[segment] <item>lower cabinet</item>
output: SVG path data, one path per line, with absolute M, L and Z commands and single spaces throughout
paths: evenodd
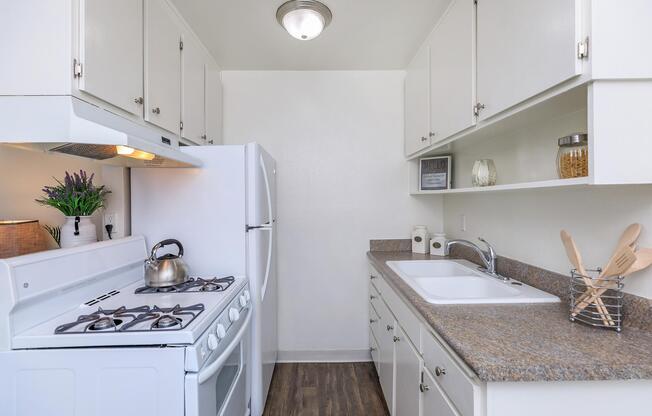
M 395 345 L 395 378 L 396 382 L 395 391 L 395 415 L 406 416 L 419 416 L 419 408 L 421 359 L 420 355 L 412 346 L 410 341 L 405 333 L 399 325 L 396 332 L 398 334 L 393 338 Z
M 422 393 L 422 405 L 421 407 L 422 415 L 427 416 L 460 416 L 449 404 L 443 392 L 439 387 L 437 383 L 427 370 L 421 372 L 422 379 L 420 389 Z

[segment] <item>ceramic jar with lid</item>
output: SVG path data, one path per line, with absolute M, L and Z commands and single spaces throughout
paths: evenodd
M 558 139 L 557 170 L 560 179 L 583 177 L 588 176 L 588 138 L 587 134 L 581 133 L 575 133 Z
M 426 226 L 422 225 L 418 225 L 413 228 L 412 234 L 412 253 L 427 254 L 429 251 L 429 236 L 428 231 Z

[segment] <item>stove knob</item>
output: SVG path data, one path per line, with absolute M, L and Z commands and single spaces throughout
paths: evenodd
M 218 346 L 218 338 L 214 335 L 216 334 L 209 334 L 208 339 L 208 348 L 212 351 L 214 351 Z
M 247 306 L 248 301 L 246 297 L 243 295 L 242 294 L 239 298 L 239 302 L 241 307 L 243 308 Z
M 238 310 L 234 308 L 230 308 L 229 313 L 229 318 L 231 322 L 234 322 L 238 320 L 240 316 L 240 314 Z
M 226 333 L 226 331 L 223 325 L 221 323 L 219 324 L 218 324 L 216 328 L 216 332 L 217 338 L 221 340 L 222 339 L 225 337 Z
M 251 298 L 250 293 L 248 290 L 244 290 L 243 294 L 246 300 L 249 301 L 250 301 Z

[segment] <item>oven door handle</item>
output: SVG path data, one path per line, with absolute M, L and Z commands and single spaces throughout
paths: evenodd
M 244 323 L 240 329 L 232 343 L 223 351 L 218 359 L 203 369 L 198 372 L 198 384 L 202 384 L 216 374 L 243 338 L 245 331 L 249 330 L 249 323 L 251 319 L 251 308 L 248 308 L 247 316 Z

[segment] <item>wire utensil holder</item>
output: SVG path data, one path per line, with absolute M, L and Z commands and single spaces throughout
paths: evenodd
M 570 320 L 573 322 L 577 321 L 590 326 L 611 329 L 618 332 L 622 331 L 623 313 L 623 276 L 599 277 L 602 269 L 586 269 L 587 276 L 582 275 L 575 269 L 571 270 L 570 285 Z

